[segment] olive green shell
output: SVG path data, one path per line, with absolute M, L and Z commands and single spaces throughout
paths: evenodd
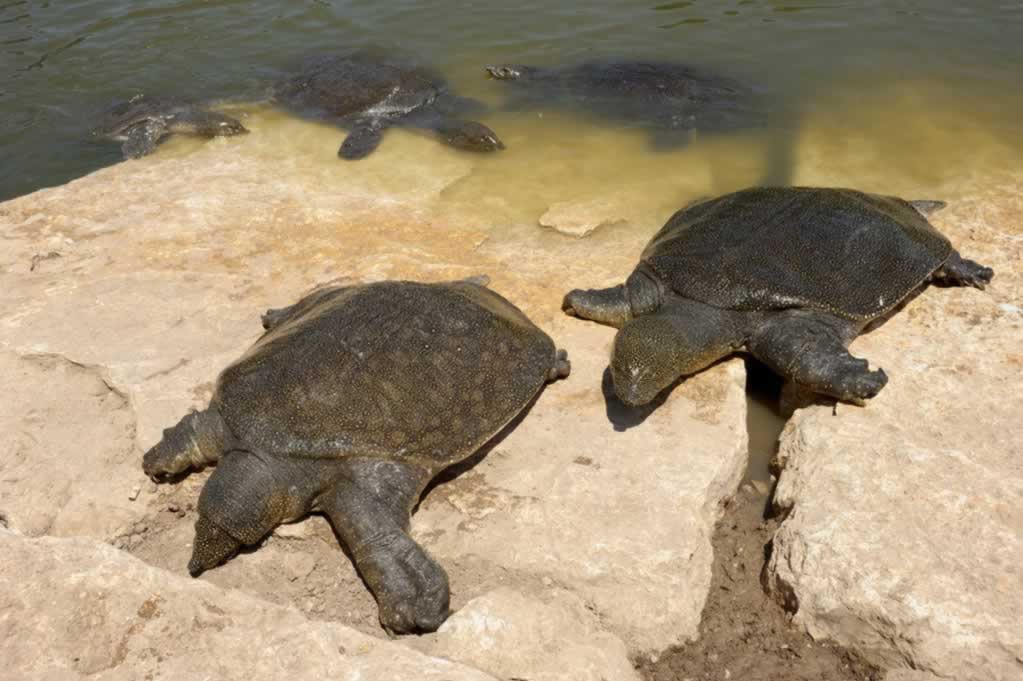
M 640 259 L 678 295 L 728 310 L 770 310 L 790 308 L 818 308 L 851 320 L 869 320 L 895 307 L 903 298 L 924 282 L 952 253 L 951 244 L 906 200 L 844 189 L 804 188 L 752 188 L 688 206 L 677 212 L 653 238 Z
M 443 283 L 385 282 L 317 290 L 288 310 L 288 318 L 262 336 L 245 355 L 221 373 L 212 402 L 242 445 L 255 451 L 278 456 L 333 458 L 353 456 L 381 457 L 415 463 L 434 470 L 469 456 L 510 421 L 539 393 L 557 359 L 553 341 L 504 297 L 471 282 Z
M 431 69 L 406 60 L 359 53 L 348 56 L 323 56 L 308 60 L 299 75 L 277 86 L 275 97 L 282 102 L 296 108 L 319 112 L 328 116 L 344 118 L 359 115 L 374 116 L 388 116 L 401 115 L 430 104 L 447 88 L 440 75 Z

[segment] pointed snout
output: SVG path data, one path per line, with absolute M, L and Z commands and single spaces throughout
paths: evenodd
M 197 577 L 205 571 L 213 568 L 221 564 L 233 556 L 243 544 L 223 530 L 204 515 L 200 514 L 195 526 L 195 537 L 193 545 L 193 553 L 187 569 L 191 577 Z

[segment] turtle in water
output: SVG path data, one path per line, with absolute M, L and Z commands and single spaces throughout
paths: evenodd
M 337 152 L 341 158 L 352 160 L 364 158 L 377 148 L 386 129 L 395 126 L 427 131 L 452 147 L 467 151 L 490 152 L 505 148 L 495 132 L 481 123 L 460 118 L 462 114 L 477 112 L 485 107 L 475 101 L 455 96 L 438 73 L 404 58 L 391 58 L 365 53 L 346 56 L 321 56 L 308 60 L 299 74 L 277 85 L 273 92 L 274 100 L 294 110 L 320 118 L 327 118 L 350 131 Z
M 680 63 L 657 61 L 588 61 L 576 65 L 548 68 L 519 65 L 492 65 L 484 68 L 490 78 L 506 82 L 514 89 L 506 107 L 515 110 L 565 107 L 603 118 L 651 130 L 656 148 L 668 148 L 683 145 L 697 132 L 717 132 L 764 125 L 767 117 L 754 100 L 753 91 L 739 82 Z
M 326 514 L 376 599 L 382 625 L 393 634 L 435 630 L 448 616 L 449 593 L 446 573 L 408 534 L 411 512 L 425 486 L 439 471 L 470 456 L 525 409 L 548 382 L 569 374 L 567 355 L 517 308 L 477 279 L 433 284 L 398 281 L 324 288 L 314 291 L 290 307 L 268 311 L 262 318 L 266 331 L 243 356 L 220 373 L 209 407 L 187 415 L 144 455 L 143 471 L 157 482 L 215 462 L 216 468 L 201 492 L 189 571 L 193 577 L 224 562 L 243 546 L 257 543 L 277 526 L 317 510 Z
M 125 158 L 139 158 L 150 153 L 171 134 L 184 134 L 211 138 L 219 136 L 232 136 L 247 133 L 247 129 L 235 118 L 202 107 L 184 100 L 173 98 L 151 98 L 144 95 L 138 95 L 114 106 L 104 113 L 99 126 L 93 130 L 93 136 L 122 142 L 122 150 Z
M 677 212 L 652 239 L 626 283 L 605 290 L 571 290 L 561 305 L 566 313 L 617 327 L 610 367 L 616 395 L 628 405 L 646 404 L 681 377 L 698 371 L 734 352 L 744 349 L 784 378 L 840 400 L 861 404 L 882 390 L 888 379 L 883 369 L 869 370 L 867 361 L 851 356 L 846 347 L 869 323 L 889 313 L 912 292 L 928 282 L 983 288 L 992 280 L 993 270 L 961 257 L 946 238 L 931 225 L 925 216 L 945 206 L 941 201 L 911 201 L 845 189 L 793 187 L 748 189 L 690 205 Z

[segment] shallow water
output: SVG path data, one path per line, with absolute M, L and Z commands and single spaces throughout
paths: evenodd
M 287 159 L 299 154 L 341 181 L 354 170 L 377 178 L 383 192 L 427 179 L 434 167 L 457 153 L 402 130 L 389 131 L 379 151 L 356 167 L 342 167 L 335 154 L 345 134 L 331 126 L 301 121 L 266 104 L 267 84 L 287 73 L 304 55 L 370 46 L 412 53 L 441 69 L 460 93 L 496 106 L 480 119 L 497 131 L 509 148 L 498 154 L 473 157 L 472 171 L 444 190 L 443 200 L 474 212 L 481 228 L 512 240 L 556 202 L 593 203 L 595 217 L 616 223 L 615 228 L 653 232 L 672 211 L 691 199 L 760 182 L 839 182 L 870 190 L 922 192 L 910 198 L 949 198 L 926 193 L 965 174 L 976 176 L 1018 167 L 1023 158 L 1023 2 L 770 2 L 759 0 L 588 3 L 585 8 L 545 3 L 388 2 L 309 0 L 284 3 L 255 0 L 70 0 L 58 2 L 0 0 L 0 200 L 64 182 L 121 159 L 118 144 L 93 142 L 86 136 L 101 108 L 139 92 L 215 100 L 244 119 L 254 135 L 214 144 L 243 144 L 256 153 Z M 499 112 L 506 84 L 485 79 L 482 67 L 490 63 L 557 64 L 606 57 L 669 59 L 691 63 L 747 82 L 771 104 L 769 127 L 697 139 L 684 148 L 661 152 L 651 145 L 647 132 L 570 112 Z M 780 421 L 757 399 L 751 401 L 752 448 L 764 450 L 749 474 L 760 479 Z M 178 138 L 162 146 L 157 154 L 192 154 L 201 142 Z M 585 287 L 605 282 L 571 282 Z
M 140 91 L 249 102 L 264 97 L 266 84 L 306 54 L 368 45 L 401 48 L 434 63 L 451 78 L 462 93 L 499 103 L 502 84 L 485 80 L 481 66 L 496 62 L 551 64 L 608 56 L 674 59 L 702 65 L 742 79 L 806 115 L 822 111 L 837 114 L 836 135 L 853 139 L 869 135 L 891 141 L 877 160 L 897 173 L 954 174 L 956 164 L 974 158 L 962 135 L 985 130 L 985 144 L 1007 152 L 1002 162 L 1017 163 L 1023 156 L 1023 101 L 1018 87 L 1023 71 L 1023 2 L 767 2 L 760 0 L 590 3 L 584 8 L 546 3 L 379 2 L 328 0 L 279 2 L 227 0 L 70 0 L 66 1 L 0 0 L 0 141 L 6 161 L 0 168 L 0 199 L 63 182 L 119 159 L 117 145 L 92 143 L 85 136 L 97 108 Z M 770 133 L 733 135 L 731 144 L 656 154 L 639 132 L 618 133 L 611 125 L 567 115 L 492 114 L 485 119 L 510 145 L 500 165 L 488 164 L 481 179 L 513 201 L 533 195 L 532 208 L 550 201 L 548 193 L 572 199 L 581 191 L 596 195 L 624 181 L 651 196 L 663 197 L 666 183 L 711 171 L 714 187 L 723 189 L 762 179 Z M 777 135 L 773 163 L 784 167 L 788 135 Z M 535 188 L 553 185 L 558 189 L 535 197 Z M 792 116 L 778 116 L 775 122 L 793 124 Z

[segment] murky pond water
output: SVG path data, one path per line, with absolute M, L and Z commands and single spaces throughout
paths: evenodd
M 999 151 L 1000 163 L 1023 160 L 1023 2 L 846 2 L 738 0 L 723 1 L 540 3 L 306 0 L 284 3 L 255 0 L 66 0 L 0 0 L 0 196 L 6 198 L 64 181 L 119 159 L 116 145 L 98 145 L 86 139 L 91 114 L 112 101 L 141 91 L 250 102 L 264 97 L 266 84 L 306 54 L 369 45 L 410 51 L 437 65 L 463 92 L 497 104 L 502 85 L 483 78 L 482 65 L 495 62 L 563 63 L 598 57 L 661 58 L 700 64 L 741 79 L 804 112 L 833 112 L 836 133 L 851 143 L 869 136 L 882 151 L 876 161 L 898 172 L 941 178 Z M 733 136 L 731 141 L 658 155 L 640 133 L 569 115 L 492 114 L 485 120 L 509 142 L 510 154 L 482 169 L 481 185 L 537 208 L 555 194 L 570 198 L 580 191 L 596 195 L 625 184 L 674 204 L 688 176 L 713 173 L 713 186 L 724 189 L 760 179 L 767 131 Z
M 495 106 L 480 119 L 499 133 L 509 149 L 477 160 L 471 173 L 445 190 L 445 200 L 477 208 L 481 225 L 497 230 L 531 224 L 555 202 L 602 201 L 609 218 L 625 217 L 623 228 L 653 232 L 673 210 L 689 199 L 765 181 L 803 181 L 792 149 L 812 138 L 818 167 L 872 169 L 858 186 L 865 189 L 937 186 L 965 173 L 974 176 L 1023 163 L 1023 2 L 882 1 L 848 2 L 739 0 L 607 1 L 589 3 L 299 0 L 284 3 L 259 0 L 0 0 L 0 200 L 61 183 L 121 159 L 117 144 L 98 144 L 87 137 L 98 110 L 139 92 L 215 100 L 242 117 L 255 134 L 244 140 L 215 143 L 252 145 L 270 155 L 307 154 L 311 163 L 338 164 L 335 154 L 344 134 L 328 126 L 302 123 L 266 104 L 267 86 L 309 54 L 370 46 L 414 54 L 439 68 L 461 93 Z M 505 84 L 484 78 L 483 66 L 492 63 L 562 64 L 601 58 L 665 59 L 695 64 L 748 83 L 772 103 L 767 127 L 698 139 L 684 147 L 660 152 L 649 143 L 647 132 L 571 112 L 532 113 L 500 111 Z M 392 182 L 429 175 L 434 160 L 456 152 L 406 141 L 407 132 L 392 130 L 364 169 L 385 179 L 399 163 L 404 169 Z M 187 154 L 200 143 L 177 139 L 161 147 L 158 154 Z M 777 431 L 774 416 L 756 413 L 757 433 Z

